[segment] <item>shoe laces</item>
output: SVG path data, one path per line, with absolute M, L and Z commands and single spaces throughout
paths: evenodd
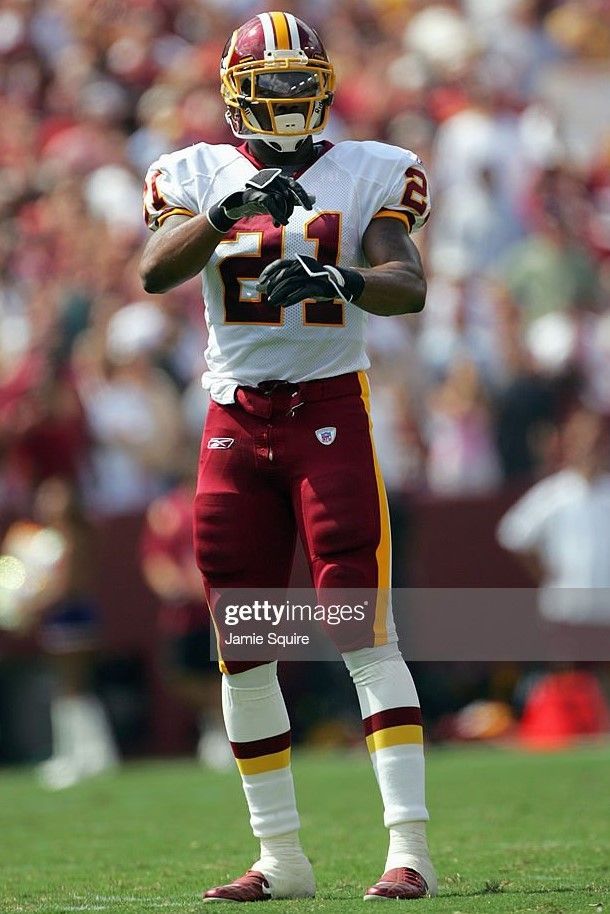
M 425 881 L 419 873 L 411 868 L 405 867 L 401 867 L 390 871 L 382 877 L 382 882 L 388 882 L 405 883 L 413 886 L 417 888 L 427 888 Z

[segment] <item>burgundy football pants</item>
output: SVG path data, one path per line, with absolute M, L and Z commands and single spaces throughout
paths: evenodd
M 272 382 L 257 388 L 238 388 L 235 403 L 223 406 L 211 401 L 203 436 L 194 511 L 194 536 L 197 561 L 207 594 L 223 588 L 285 588 L 289 583 L 297 532 L 303 544 L 315 588 L 372 588 L 377 592 L 361 630 L 361 641 L 353 649 L 384 644 L 393 637 L 390 598 L 390 535 L 387 501 L 371 435 L 368 380 L 362 371 L 298 385 Z M 226 661 L 226 672 L 238 672 L 257 664 Z

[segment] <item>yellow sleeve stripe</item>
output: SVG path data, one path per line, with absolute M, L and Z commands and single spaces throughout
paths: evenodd
M 372 217 L 373 219 L 384 218 L 392 218 L 397 219 L 405 224 L 409 232 L 412 230 L 412 218 L 406 213 L 400 211 L 388 209 L 382 209 Z
M 252 758 L 235 759 L 239 770 L 242 775 L 252 775 L 285 768 L 290 765 L 291 750 L 288 748 L 278 752 Z
M 419 745 L 423 744 L 423 728 L 418 725 L 403 725 L 386 728 L 381 730 L 375 731 L 365 738 L 369 752 L 372 753 L 385 748 L 389 748 L 394 746 L 412 744 Z
M 189 210 L 185 208 L 179 207 L 175 207 L 164 211 L 157 217 L 156 221 L 158 226 L 162 225 L 165 220 L 171 216 L 178 215 L 184 215 L 192 218 L 195 214 Z

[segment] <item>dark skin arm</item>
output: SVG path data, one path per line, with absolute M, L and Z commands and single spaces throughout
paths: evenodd
M 387 316 L 419 312 L 424 308 L 427 287 L 423 267 L 419 253 L 401 221 L 393 218 L 377 218 L 370 223 L 363 237 L 363 251 L 372 268 L 359 268 L 358 272 L 365 278 L 365 289 L 355 305 L 372 314 Z
M 204 213 L 193 217 L 181 215 L 170 216 L 148 240 L 144 249 L 140 262 L 139 271 L 145 291 L 149 293 L 162 293 L 197 275 L 206 265 L 215 248 L 224 236 L 212 227 Z
M 363 249 L 371 268 L 359 269 L 367 284 L 357 306 L 370 313 L 386 316 L 420 312 L 425 304 L 426 282 L 419 252 L 399 219 L 381 218 L 372 221 L 363 237 Z M 182 215 L 169 217 L 149 239 L 144 249 L 140 263 L 140 273 L 145 291 L 151 293 L 162 293 L 197 275 L 205 266 L 216 247 L 224 236 L 211 226 L 205 215 L 201 214 L 191 218 Z

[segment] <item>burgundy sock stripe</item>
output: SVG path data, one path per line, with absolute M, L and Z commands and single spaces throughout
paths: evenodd
M 291 742 L 291 735 L 290 730 L 278 735 L 257 740 L 242 742 L 235 742 L 231 741 L 231 745 L 235 759 L 250 759 L 279 752 L 290 748 Z
M 365 736 L 368 736 L 374 732 L 391 727 L 406 725 L 422 725 L 422 719 L 420 707 L 398 707 L 380 711 L 363 719 L 363 723 Z

